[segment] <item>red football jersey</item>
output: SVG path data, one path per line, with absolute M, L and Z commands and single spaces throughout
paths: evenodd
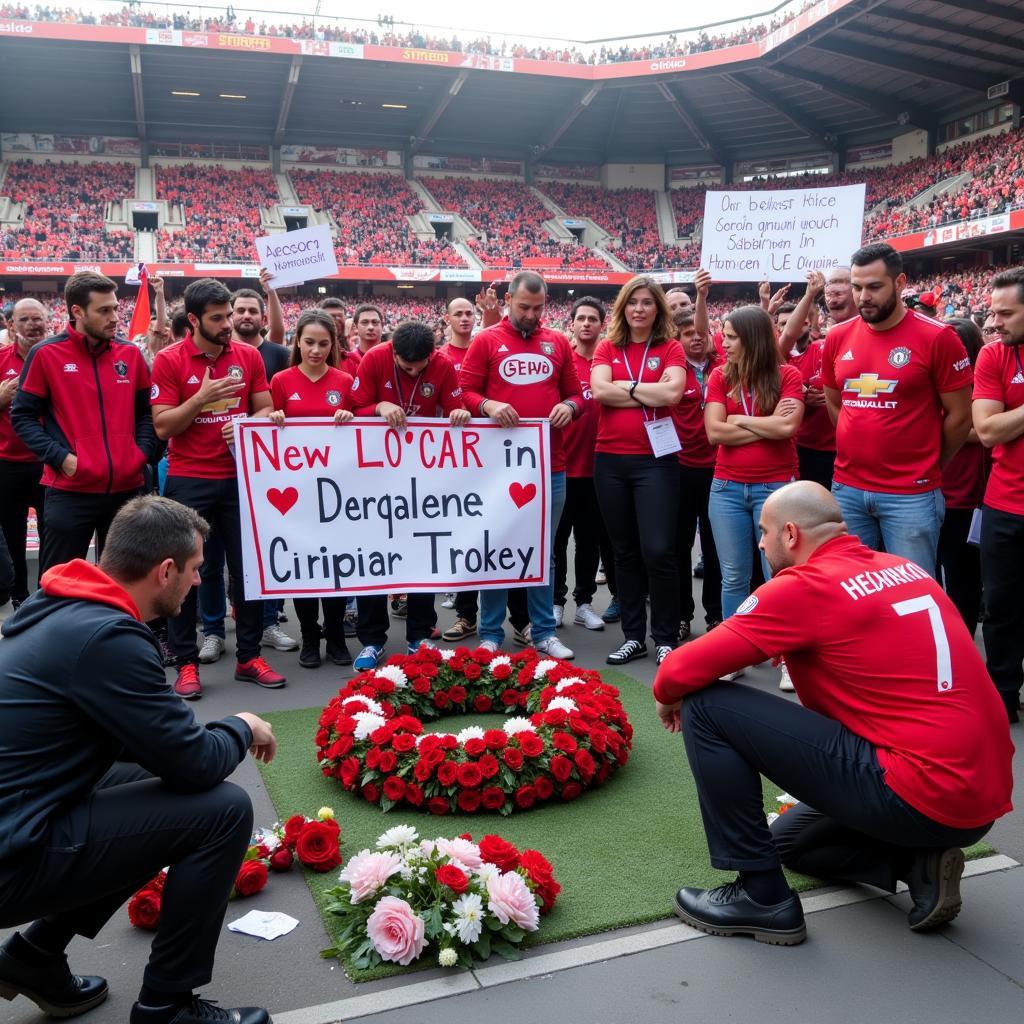
M 599 342 L 594 354 L 593 367 L 606 366 L 610 368 L 612 381 L 632 381 L 649 384 L 659 383 L 669 367 L 685 367 L 685 357 L 682 347 L 676 339 L 670 339 L 648 348 L 645 343 L 630 343 L 620 349 L 607 339 Z M 615 408 L 598 404 L 598 427 L 596 451 L 603 453 L 652 456 L 651 444 L 644 425 L 646 420 L 672 417 L 671 409 Z
M 5 461 L 25 463 L 38 461 L 35 456 L 19 438 L 13 428 L 10 413 L 13 402 L 0 410 L 0 460 Z M 16 342 L 0 348 L 0 382 L 19 377 L 25 361 Z
M 465 408 L 460 387 L 454 369 L 445 357 L 436 351 L 432 352 L 426 367 L 418 377 L 412 377 L 400 370 L 395 363 L 392 343 L 379 343 L 363 357 L 352 387 L 351 406 L 358 416 L 373 416 L 377 405 L 382 402 L 390 402 L 403 408 L 408 416 L 430 418 L 448 416 L 452 411 Z
M 806 404 L 802 421 L 795 438 L 796 445 L 817 450 L 834 452 L 836 445 L 836 431 L 825 405 L 812 406 Z M 822 388 L 821 370 L 824 350 L 824 341 L 810 341 L 803 353 L 791 352 L 786 361 L 798 369 L 805 387 Z
M 696 366 L 687 359 L 685 363 L 686 381 L 681 401 L 671 409 L 680 443 L 682 447 L 678 455 L 680 465 L 697 468 L 714 467 L 716 460 L 716 448 L 708 440 L 704 422 L 704 409 L 711 372 L 719 362 L 718 354 L 712 350 L 703 368 Z
M 573 350 L 573 362 L 577 372 L 583 399 L 583 413 L 562 432 L 565 446 L 566 468 L 566 477 L 577 478 L 588 478 L 594 476 L 594 459 L 598 422 L 597 409 L 593 400 L 590 380 L 591 362 Z
M 1017 347 L 996 342 L 985 345 L 979 353 L 975 369 L 975 383 L 973 398 L 1001 402 L 1008 411 L 1024 405 L 1024 361 Z M 984 496 L 985 504 L 995 509 L 1024 516 L 1024 435 L 993 449 L 993 465 Z
M 213 378 L 231 376 L 243 381 L 245 387 L 234 396 L 204 406 L 191 425 L 179 435 L 170 438 L 168 446 L 169 476 L 211 479 L 228 479 L 236 475 L 235 461 L 221 434 L 224 423 L 251 414 L 253 397 L 269 391 L 263 360 L 256 348 L 240 343 L 229 342 L 212 360 L 195 346 L 190 334 L 184 340 L 160 351 L 155 358 L 152 376 L 151 405 L 178 407 L 198 392 L 205 372 L 209 368 Z
M 734 446 L 720 444 L 717 449 L 715 468 L 715 478 L 742 483 L 764 483 L 786 481 L 793 479 L 796 462 L 796 451 L 793 439 L 762 439 L 746 445 Z M 737 398 L 727 394 L 722 365 L 712 371 L 708 385 L 707 402 L 725 405 L 726 415 L 771 415 L 773 410 L 761 410 L 744 406 Z M 779 399 L 792 398 L 803 401 L 803 387 L 799 372 L 795 367 L 783 363 L 779 368 L 781 378 Z
M 1004 705 L 953 603 L 924 569 L 899 557 L 867 549 L 856 537 L 843 536 L 824 543 L 804 565 L 783 569 L 748 598 L 718 629 L 672 653 L 659 670 L 654 689 L 656 699 L 670 704 L 725 674 L 757 661 L 783 655 L 803 706 L 838 722 L 875 746 L 887 785 L 908 804 L 934 820 L 953 827 L 970 828 L 986 824 L 1011 810 L 1013 748 Z
M 841 393 L 841 406 L 837 428 L 835 481 L 861 489 L 887 493 L 921 493 L 941 486 L 940 457 L 944 411 L 939 395 L 971 386 L 972 376 L 970 363 L 961 340 L 949 326 L 910 310 L 898 325 L 886 331 L 875 331 L 858 316 L 834 327 L 827 334 L 821 373 L 824 385 Z
M 448 359 L 457 373 L 461 370 L 462 363 L 469 349 L 456 346 L 449 342 L 441 346 L 438 351 Z
M 271 382 L 273 409 L 284 411 L 286 418 L 333 416 L 337 410 L 351 408 L 349 401 L 353 380 L 351 374 L 329 366 L 326 373 L 316 381 L 311 380 L 297 365 L 277 373 Z

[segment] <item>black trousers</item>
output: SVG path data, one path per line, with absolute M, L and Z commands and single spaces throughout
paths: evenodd
M 382 595 L 357 596 L 357 636 L 361 644 L 382 647 L 386 644 L 390 622 L 388 596 Z M 429 638 L 437 620 L 434 604 L 435 593 L 410 592 L 407 597 L 406 637 L 408 645 Z
M 232 886 L 251 836 L 253 815 L 250 797 L 236 784 L 225 782 L 201 793 L 175 792 L 134 764 L 115 764 L 87 799 L 56 814 L 45 844 L 18 858 L 0 863 L 0 928 L 17 926 L 44 917 L 62 929 L 93 939 L 106 922 L 137 889 L 169 864 L 159 923 L 144 976 L 144 983 L 160 991 L 177 992 L 198 988 L 210 983 L 216 947 Z
M 111 522 L 122 505 L 140 492 L 135 490 L 105 494 L 85 494 L 45 487 L 46 529 L 41 541 L 39 564 L 40 575 L 53 566 L 78 558 L 86 558 L 92 535 L 96 534 L 96 553 L 97 561 L 101 554 Z
M 259 656 L 263 629 L 264 606 L 262 601 L 245 601 L 244 596 L 244 578 L 241 548 L 241 532 L 237 485 L 235 478 L 216 480 L 175 476 L 168 476 L 165 486 L 165 496 L 192 508 L 200 514 L 218 534 L 224 546 L 236 616 L 236 651 L 238 661 L 245 662 Z M 169 640 L 179 665 L 198 662 L 197 627 L 198 588 L 191 588 L 179 615 L 168 621 Z
M 344 629 L 344 618 L 347 601 L 343 598 L 294 598 L 293 602 L 301 630 L 303 640 L 319 641 L 320 637 L 318 618 L 321 604 L 323 608 L 324 622 L 324 636 L 333 643 L 345 644 Z
M 526 590 L 522 588 L 508 588 L 507 593 L 507 604 L 509 615 L 509 620 L 515 630 L 522 630 L 529 623 Z M 456 593 L 455 602 L 455 609 L 458 617 L 463 619 L 471 624 L 476 624 L 478 617 L 478 591 L 462 591 Z
M 1021 688 L 1024 681 L 1024 598 L 1024 517 L 984 506 L 981 533 L 981 564 L 986 613 L 983 631 L 988 670 L 1002 697 L 1013 722 L 1017 720 Z
M 981 559 L 979 547 L 967 541 L 974 510 L 947 507 L 939 536 L 937 578 L 941 580 L 948 595 L 957 608 L 972 637 L 976 633 L 982 597 Z
M 826 880 L 866 883 L 894 892 L 897 879 L 905 879 L 916 855 L 920 850 L 974 844 L 992 825 L 960 830 L 934 821 L 905 802 L 886 785 L 873 746 L 837 722 L 778 696 L 733 683 L 714 683 L 683 700 L 683 737 L 696 784 L 712 865 L 725 870 L 769 870 L 780 864 Z M 761 774 L 801 802 L 780 817 L 769 831 L 763 807 Z
M 825 451 L 796 445 L 800 480 L 813 480 L 827 489 L 831 490 L 836 455 L 835 451 Z
M 679 466 L 679 511 L 677 531 L 677 555 L 679 571 L 681 621 L 692 622 L 696 610 L 691 559 L 691 554 L 696 534 L 699 527 L 704 567 L 701 598 L 707 624 L 722 621 L 721 570 L 708 511 L 711 484 L 714 474 L 714 467 L 695 467 Z
M 575 582 L 573 596 L 576 606 L 592 603 L 596 590 L 595 579 L 600 558 L 605 554 L 606 573 L 611 593 L 615 594 L 614 568 L 610 542 L 601 513 L 593 477 L 570 478 L 566 478 L 566 500 L 555 535 L 554 552 L 555 573 L 554 582 L 554 604 L 564 606 L 567 598 L 568 543 L 571 534 L 575 540 L 574 563 Z
M 11 597 L 19 601 L 24 600 L 29 593 L 26 549 L 28 508 L 36 508 L 38 533 L 41 543 L 45 530 L 45 522 L 43 505 L 44 491 L 40 484 L 42 464 L 38 462 L 19 462 L 0 460 L 0 528 L 6 543 L 13 566 L 14 576 Z
M 626 640 L 646 641 L 647 612 L 645 599 L 649 591 L 651 606 L 651 634 L 656 645 L 675 646 L 680 622 L 679 584 L 676 554 L 679 489 L 678 462 L 674 455 L 657 459 L 652 456 L 618 455 L 598 452 L 595 457 L 595 485 L 613 550 L 623 633 Z

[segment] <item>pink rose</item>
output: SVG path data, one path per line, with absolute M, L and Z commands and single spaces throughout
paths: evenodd
M 539 914 L 536 900 L 522 876 L 515 872 L 507 872 L 491 876 L 487 881 L 488 907 L 503 925 L 510 922 L 527 931 L 536 931 L 539 927 Z
M 406 966 L 421 955 L 425 944 L 425 925 L 423 920 L 415 914 L 408 902 L 393 896 L 384 896 L 378 903 L 367 921 L 367 933 L 375 949 L 383 960 Z
M 437 839 L 436 846 L 437 850 L 448 857 L 459 866 L 472 871 L 480 868 L 483 862 L 478 845 L 459 837 L 451 839 L 443 838 Z
M 402 861 L 399 854 L 392 852 L 372 852 L 365 850 L 352 857 L 339 876 L 341 882 L 348 882 L 351 887 L 351 903 L 356 904 L 373 895 L 384 886 L 389 878 L 400 870 Z

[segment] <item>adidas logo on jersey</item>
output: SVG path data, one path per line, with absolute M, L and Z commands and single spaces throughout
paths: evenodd
M 1024 384 L 1024 373 L 1018 370 L 1015 374 L 1010 383 L 1013 384 Z
M 392 385 L 390 381 L 386 381 L 384 387 L 387 391 L 392 389 Z
M 290 396 L 289 400 L 301 400 L 301 396 L 297 391 Z
M 196 375 L 194 374 L 186 381 L 187 385 L 199 384 L 200 382 Z
M 840 361 L 854 361 L 854 356 L 851 350 L 847 350 L 845 354 L 842 356 Z
M 506 345 L 503 344 L 496 350 L 500 353 L 504 352 L 506 353 L 509 351 Z

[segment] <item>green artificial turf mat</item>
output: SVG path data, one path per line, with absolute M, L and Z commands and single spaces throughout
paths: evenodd
M 265 716 L 273 723 L 279 746 L 273 764 L 263 767 L 263 778 L 281 820 L 294 813 L 314 815 L 322 805 L 332 806 L 341 825 L 344 859 L 365 848 L 372 848 L 380 833 L 402 822 L 414 825 L 424 839 L 470 832 L 477 841 L 485 834 L 498 833 L 521 849 L 536 848 L 551 860 L 563 890 L 553 911 L 542 920 L 540 931 L 527 937 L 526 946 L 556 941 L 670 917 L 673 894 L 680 885 L 707 887 L 721 884 L 736 875 L 711 868 L 694 785 L 681 736 L 666 733 L 657 719 L 649 686 L 609 669 L 601 677 L 621 689 L 622 701 L 635 731 L 630 762 L 601 787 L 568 804 L 547 805 L 508 816 L 485 814 L 436 816 L 406 808 L 385 813 L 322 776 L 315 760 L 314 737 L 321 708 L 274 712 Z M 333 941 L 337 919 L 323 912 L 326 891 L 337 884 L 337 871 L 321 875 L 305 872 L 312 894 Z M 427 728 L 456 730 L 476 722 L 492 724 L 496 716 L 449 716 Z M 367 971 L 346 970 L 353 979 L 363 982 L 403 971 L 387 965 Z M 790 883 L 798 892 L 820 884 L 813 879 L 790 873 Z M 767 810 L 775 809 L 779 789 L 767 781 L 764 788 Z M 966 851 L 969 858 L 993 852 L 985 843 Z M 421 966 L 435 966 L 434 959 L 426 956 Z

